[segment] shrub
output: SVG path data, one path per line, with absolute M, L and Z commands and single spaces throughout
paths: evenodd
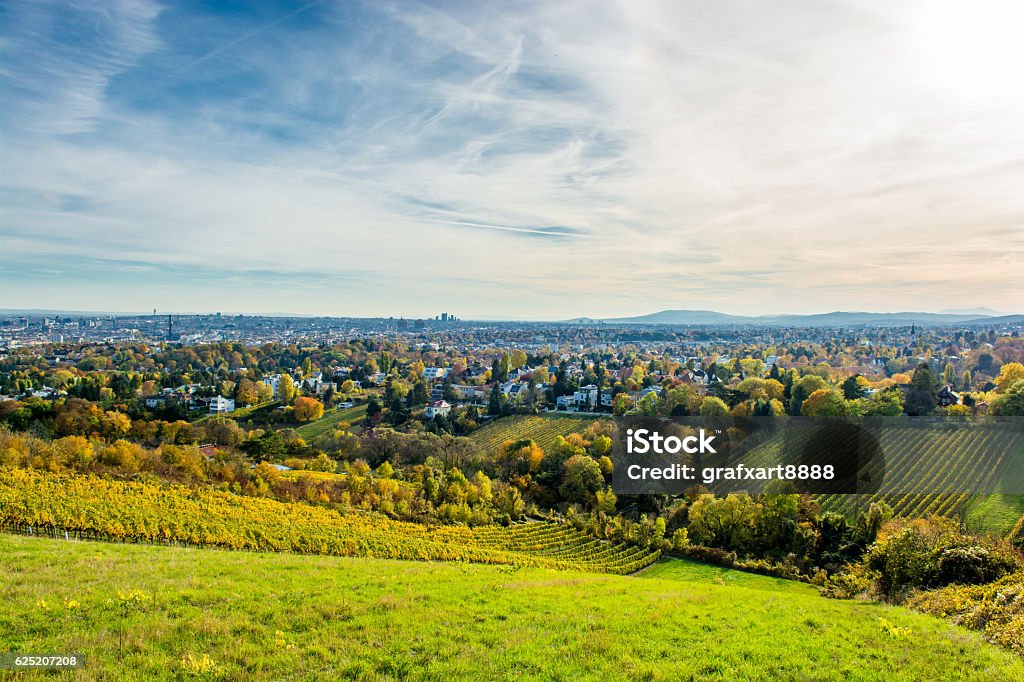
M 981 631 L 993 641 L 1020 654 L 1024 654 L 1024 573 L 1019 572 L 1004 577 L 992 583 L 981 585 L 951 585 L 940 589 L 915 593 L 906 601 L 909 607 L 947 619 L 955 624 Z
M 820 593 L 827 598 L 840 599 L 852 599 L 868 595 L 871 591 L 875 579 L 877 575 L 867 570 L 861 565 L 847 565 L 843 571 L 828 577 L 824 582 Z
M 887 522 L 864 559 L 867 569 L 877 572 L 876 586 L 881 593 L 891 599 L 898 600 L 908 591 L 917 588 L 931 588 L 954 584 L 977 584 L 992 581 L 1024 567 L 1019 555 L 1007 543 L 995 543 L 960 533 L 954 523 L 947 519 L 932 518 L 909 521 L 901 519 Z
M 707 547 L 700 545 L 684 545 L 682 548 L 675 549 L 675 553 L 683 557 L 706 563 L 728 567 L 732 567 L 736 563 L 737 557 L 735 553 L 715 548 Z
M 1021 566 L 1018 558 L 1004 548 L 996 547 L 991 549 L 980 545 L 966 545 L 946 549 L 941 552 L 938 559 L 937 583 L 941 585 L 955 584 L 981 584 L 993 581 L 1012 572 Z

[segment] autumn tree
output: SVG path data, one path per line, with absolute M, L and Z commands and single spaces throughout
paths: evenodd
M 319 400 L 309 397 L 297 397 L 294 402 L 293 415 L 296 420 L 302 422 L 306 422 L 313 421 L 322 417 L 324 413 L 324 406 Z
M 833 389 L 819 389 L 812 393 L 803 402 L 801 408 L 801 414 L 805 416 L 824 417 L 846 416 L 849 412 L 849 408 L 841 393 Z
M 711 396 L 707 396 L 701 403 L 699 411 L 700 416 L 705 417 L 712 417 L 725 416 L 729 414 L 729 410 L 728 406 L 724 401 L 717 397 Z
M 574 455 L 565 461 L 562 481 L 559 491 L 564 499 L 571 503 L 578 503 L 590 506 L 595 503 L 596 493 L 604 488 L 605 482 L 599 464 L 589 456 L 581 455 Z
M 1000 369 L 999 376 L 993 381 L 996 385 L 996 392 L 1003 393 L 1009 389 L 1018 381 L 1024 379 L 1024 365 L 1018 362 L 1011 362 L 1003 365 Z
M 297 392 L 294 383 L 289 375 L 285 374 L 280 376 L 278 387 L 278 398 L 286 404 L 289 404 L 294 399 Z
M 252 405 L 258 402 L 260 395 L 259 384 L 248 379 L 241 379 L 237 384 L 235 388 L 235 399 L 240 405 L 245 406 Z

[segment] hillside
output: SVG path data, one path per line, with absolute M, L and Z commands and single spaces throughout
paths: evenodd
M 958 313 L 903 312 L 887 313 L 837 311 L 817 314 L 789 314 L 753 316 L 733 315 L 707 310 L 665 310 L 639 316 L 603 319 L 604 324 L 670 325 L 754 325 L 808 327 L 875 326 L 885 327 L 918 325 L 935 326 L 961 323 L 984 324 L 990 321 L 1010 321 L 1019 316 L 1004 316 L 990 319 L 985 315 L 969 311 Z
M 684 562 L 660 565 L 640 578 L 475 565 L 304 556 L 37 539 L 0 535 L 1 635 L 4 650 L 84 653 L 90 678 L 137 680 L 179 679 L 196 669 L 210 668 L 200 679 L 447 679 L 606 680 L 751 679 L 948 678 L 950 671 L 971 680 L 1022 679 L 1024 663 L 1013 655 L 984 642 L 980 636 L 928 616 L 875 604 L 826 600 L 806 586 L 789 583 L 784 590 L 772 579 L 745 575 L 734 583 L 732 573 Z
M 912 481 L 922 490 L 935 491 L 934 494 L 894 494 L 886 491 L 887 483 L 883 482 L 881 491 L 874 495 L 826 495 L 819 498 L 824 508 L 842 512 L 866 508 L 871 502 L 886 501 L 898 515 L 921 517 L 936 514 L 964 520 L 972 530 L 1007 533 L 1024 512 L 1024 496 L 1017 494 L 1024 489 L 1024 431 L 1007 429 L 1000 425 L 991 426 L 966 424 L 934 425 L 927 428 L 903 422 L 880 430 L 878 440 L 885 459 L 886 481 Z M 751 465 L 767 465 L 793 457 L 802 449 L 794 445 L 792 432 L 787 432 L 748 453 L 743 460 Z M 981 489 L 992 491 L 991 495 L 968 495 L 962 490 Z
M 357 431 L 359 425 L 365 419 L 368 403 L 362 403 L 349 408 L 329 410 L 321 419 L 300 426 L 295 429 L 296 434 L 305 440 L 310 441 L 316 437 L 330 433 L 342 422 L 346 422 Z
M 483 447 L 488 454 L 493 454 L 507 440 L 533 439 L 545 452 L 552 447 L 557 436 L 566 436 L 574 432 L 583 431 L 595 418 L 568 414 L 563 415 L 547 414 L 545 415 L 516 415 L 493 420 L 470 434 L 471 438 Z
M 464 561 L 629 574 L 657 560 L 658 552 L 604 542 L 564 525 L 542 523 L 504 527 L 431 526 L 394 521 L 382 515 L 353 510 L 342 513 L 325 507 L 240 496 L 226 492 L 150 483 L 113 481 L 94 476 L 68 476 L 0 467 L 0 528 L 28 534 L 153 543 L 194 545 L 243 550 L 442 561 Z

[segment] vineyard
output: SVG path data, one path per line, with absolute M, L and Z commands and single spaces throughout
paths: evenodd
M 295 429 L 296 435 L 308 441 L 331 432 L 342 422 L 347 422 L 350 426 L 355 427 L 365 419 L 367 408 L 367 402 L 348 408 L 330 411 L 321 418 L 315 421 L 301 426 Z
M 926 517 L 934 514 L 969 520 L 972 515 L 982 527 L 977 529 L 1007 532 L 1020 515 L 1018 501 L 1014 496 L 997 494 L 1004 490 L 1018 492 L 1024 489 L 1024 434 L 1020 430 L 969 424 L 943 425 L 931 428 L 903 424 L 879 429 L 877 436 L 885 461 L 885 478 L 879 494 L 842 495 L 836 494 L 818 496 L 824 508 L 845 513 L 866 508 L 871 502 L 886 501 L 899 516 Z M 786 461 L 800 450 L 791 437 L 776 437 L 743 458 L 752 466 L 767 466 Z M 914 493 L 887 491 L 889 484 L 922 491 Z M 991 491 L 994 495 L 969 495 L 970 490 Z
M 88 539 L 217 547 L 225 549 L 434 561 L 458 561 L 625 574 L 634 572 L 656 561 L 660 553 L 603 542 L 576 530 L 553 523 L 539 523 L 505 528 L 499 527 L 429 526 L 393 521 L 382 516 L 353 511 L 349 513 L 304 504 L 238 496 L 227 492 L 133 481 L 117 481 L 91 476 L 73 476 L 0 468 L 0 529 L 22 533 Z
M 504 442 L 532 439 L 546 452 L 551 449 L 557 436 L 566 436 L 574 432 L 579 432 L 587 428 L 593 421 L 591 417 L 557 416 L 518 415 L 496 419 L 475 431 L 469 436 L 489 454 L 495 453 Z

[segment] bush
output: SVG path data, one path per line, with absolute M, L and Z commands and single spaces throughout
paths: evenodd
M 700 545 L 687 545 L 674 549 L 674 554 L 697 561 L 727 567 L 733 567 L 738 559 L 735 553 L 715 548 L 707 547 Z
M 943 550 L 939 555 L 938 562 L 937 582 L 941 585 L 956 584 L 975 585 L 994 581 L 1020 567 L 1020 560 L 1011 552 L 1001 547 L 991 548 L 978 545 L 964 545 Z
M 847 565 L 843 571 L 828 577 L 825 581 L 820 592 L 824 597 L 836 599 L 852 599 L 862 596 L 867 596 L 871 592 L 874 581 L 878 576 L 866 570 L 862 565 Z
M 901 519 L 887 522 L 865 557 L 865 567 L 877 573 L 876 585 L 881 594 L 897 601 L 910 589 L 940 587 L 951 584 L 977 584 L 992 581 L 1024 567 L 1021 557 L 1006 543 L 995 543 L 960 533 L 954 523 L 947 519 L 932 518 L 910 521 Z
M 1016 573 L 989 584 L 972 586 L 952 585 L 936 590 L 915 593 L 906 601 L 909 607 L 947 619 L 955 624 L 984 632 L 991 640 L 1020 654 L 1024 654 L 1024 573 Z
M 802 575 L 797 567 L 791 564 L 770 562 L 764 559 L 743 559 L 734 562 L 733 566 L 738 569 L 759 574 L 791 580 L 798 581 L 807 581 L 807 577 Z

